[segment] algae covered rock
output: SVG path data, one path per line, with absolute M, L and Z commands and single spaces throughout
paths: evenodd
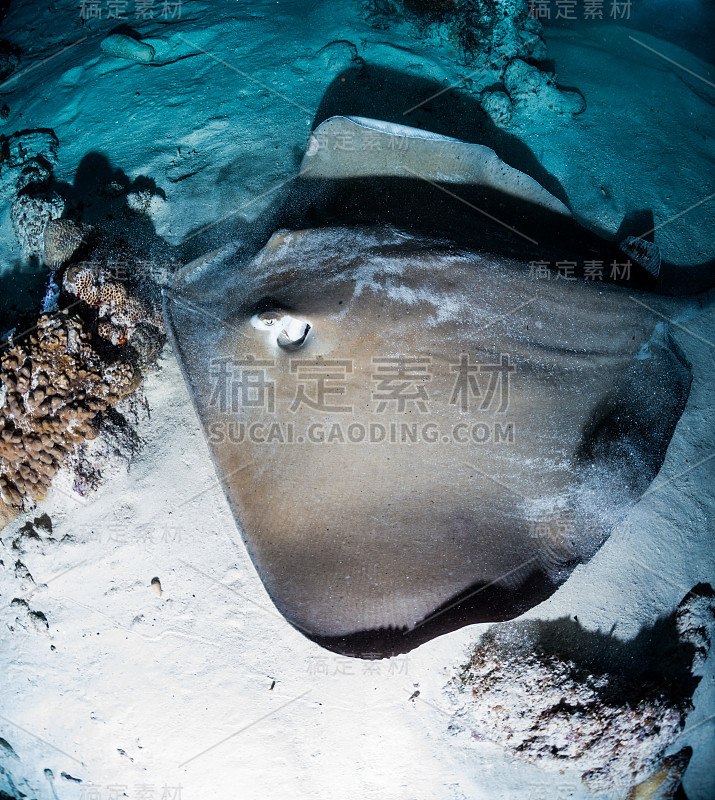
M 690 758 L 683 750 L 673 757 L 664 755 L 675 743 L 692 708 L 692 695 L 699 679 L 695 675 L 710 648 L 715 629 L 715 596 L 710 585 L 700 584 L 685 596 L 672 615 L 659 621 L 651 631 L 643 631 L 636 642 L 624 643 L 603 635 L 590 634 L 569 620 L 515 622 L 492 628 L 472 650 L 468 661 L 452 679 L 447 690 L 457 707 L 452 726 L 455 731 L 470 729 L 472 739 L 495 742 L 517 757 L 549 771 L 578 770 L 587 789 L 596 792 L 627 788 L 629 798 L 667 797 L 671 794 L 647 794 L 670 787 L 675 791 Z

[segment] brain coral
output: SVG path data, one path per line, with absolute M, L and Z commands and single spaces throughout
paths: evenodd
M 83 242 L 87 232 L 86 227 L 67 219 L 53 219 L 45 226 L 43 238 L 44 250 L 44 260 L 47 266 L 54 270 L 69 260 L 77 250 Z
M 94 421 L 98 414 L 133 392 L 135 371 L 129 364 L 121 361 L 108 364 L 92 347 L 89 334 L 79 317 L 69 317 L 65 311 L 40 317 L 35 333 L 26 340 L 11 347 L 0 361 L 0 497 L 4 507 L 22 508 L 26 499 L 39 500 L 43 498 L 62 462 L 72 455 L 83 441 L 96 435 Z

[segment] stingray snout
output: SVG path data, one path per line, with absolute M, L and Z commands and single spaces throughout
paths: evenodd
M 254 315 L 251 320 L 251 324 L 259 330 L 275 333 L 275 340 L 277 345 L 286 350 L 296 350 L 303 346 L 307 340 L 312 329 L 311 324 L 305 320 L 279 311 L 270 311 Z

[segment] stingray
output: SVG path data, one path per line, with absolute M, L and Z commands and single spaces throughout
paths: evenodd
M 429 638 L 467 624 L 513 618 L 550 596 L 578 564 L 591 558 L 658 473 L 689 392 L 691 372 L 663 323 L 663 314 L 682 310 L 686 301 L 658 297 L 619 285 L 581 279 L 534 280 L 524 261 L 428 233 L 381 224 L 340 224 L 276 231 L 258 253 L 247 260 L 239 243 L 231 243 L 183 268 L 164 295 L 170 336 L 205 433 L 217 473 L 253 563 L 275 606 L 292 625 L 325 647 L 355 656 L 378 657 L 407 651 Z M 343 117 L 330 119 L 311 134 L 302 170 L 323 180 L 400 176 L 446 184 L 486 185 L 566 219 L 569 209 L 531 178 L 501 162 L 490 148 L 374 121 Z M 657 253 L 651 244 L 633 240 L 625 245 L 654 272 Z M 345 149 L 345 133 L 352 133 L 352 148 Z

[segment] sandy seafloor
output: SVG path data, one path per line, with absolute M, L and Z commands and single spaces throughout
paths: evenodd
M 515 760 L 497 747 L 450 730 L 452 708 L 444 686 L 486 626 L 472 626 L 434 640 L 401 657 L 371 663 L 333 655 L 305 639 L 276 612 L 249 560 L 217 481 L 203 436 L 169 346 L 142 389 L 151 413 L 138 423 L 144 444 L 128 471 L 119 466 L 95 495 L 80 499 L 60 480 L 38 512 L 23 515 L 2 533 L 0 583 L 0 733 L 16 754 L 0 752 L 0 791 L 44 800 L 118 797 L 193 800 L 220 798 L 317 798 L 419 800 L 594 797 L 581 786 L 577 772 L 549 773 Z M 340 43 L 318 53 L 330 41 L 348 40 L 366 61 L 449 85 L 465 75 L 445 49 L 428 48 L 402 32 L 372 30 L 350 2 L 183 3 L 181 18 L 138 21 L 130 2 L 127 23 L 144 36 L 163 38 L 170 63 L 151 66 L 105 57 L 98 44 L 117 22 L 97 19 L 82 25 L 76 4 L 60 1 L 11 6 L 1 33 L 25 51 L 17 75 L 0 89 L 11 111 L 0 132 L 51 127 L 60 141 L 57 178 L 72 184 L 86 154 L 100 153 L 131 180 L 148 176 L 166 195 L 151 206 L 155 232 L 186 261 L 257 225 L 281 184 L 295 174 L 313 118 L 329 85 L 350 63 L 352 46 Z M 578 87 L 588 101 L 587 111 L 574 121 L 556 117 L 516 118 L 508 129 L 561 184 L 577 216 L 594 229 L 614 234 L 626 213 L 651 208 L 665 258 L 681 266 L 686 287 L 694 265 L 713 259 L 713 108 L 715 69 L 679 47 L 607 21 L 552 31 L 546 39 L 562 85 Z M 627 639 L 672 610 L 694 584 L 715 579 L 712 497 L 715 310 L 672 330 L 693 369 L 692 392 L 654 487 L 589 563 L 580 567 L 557 593 L 526 615 L 543 620 L 575 615 L 584 627 Z M 683 787 L 690 800 L 715 798 L 715 655 L 711 654 L 684 732 L 674 747 L 694 747 Z M 5 204 L 2 210 L 0 280 L 6 281 L 20 259 Z M 52 517 L 53 536 L 11 547 L 24 523 L 43 511 Z M 37 630 L 10 601 L 17 596 L 48 617 L 49 631 Z M 404 121 L 431 129 L 428 113 Z M 148 585 L 155 575 L 162 581 L 162 597 Z M 467 137 L 469 120 L 451 135 Z M 669 60 L 632 41 L 633 35 Z M 228 221 L 193 234 L 229 214 Z M 370 114 L 368 101 L 354 113 Z

